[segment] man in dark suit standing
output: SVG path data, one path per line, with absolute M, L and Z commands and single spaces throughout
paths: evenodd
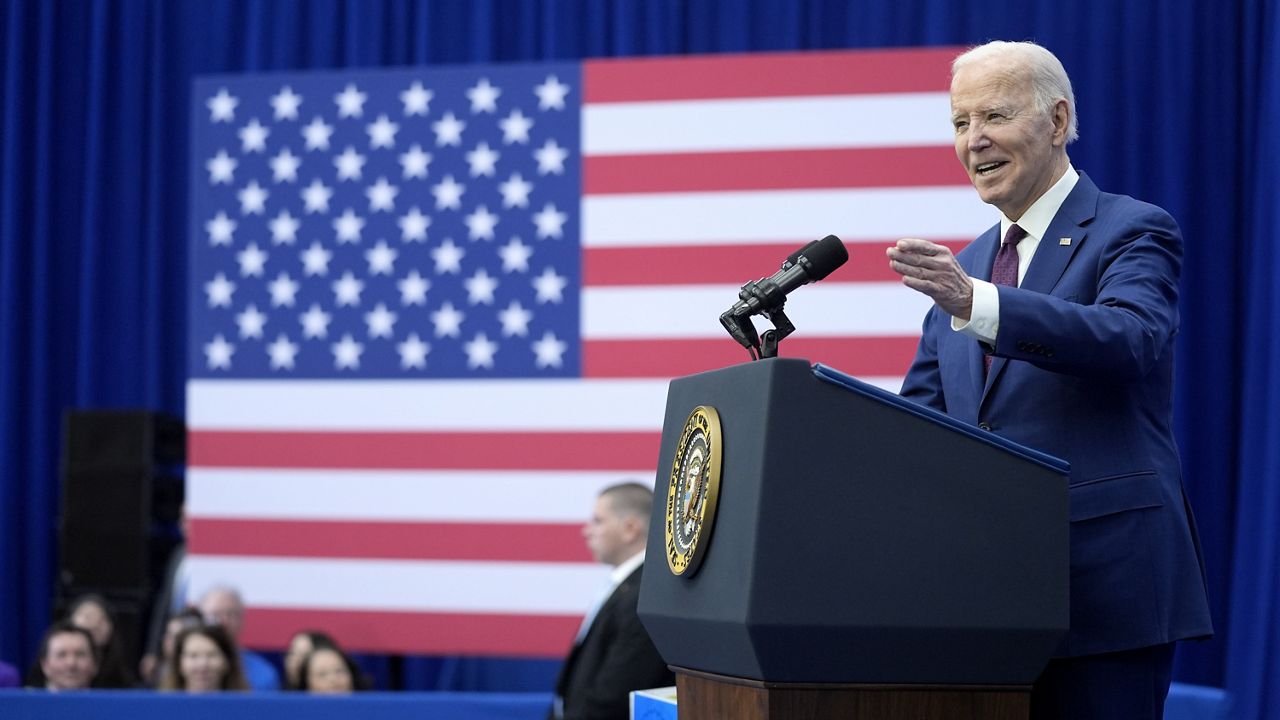
M 637 607 L 653 495 L 650 489 L 638 483 L 624 483 L 606 488 L 597 497 L 592 517 L 582 529 L 586 544 L 596 559 L 613 567 L 610 584 L 586 616 L 557 680 L 555 701 L 549 717 L 553 720 L 625 720 L 629 715 L 629 691 L 672 685 L 673 675 L 661 658 L 638 618 Z
M 1126 197 L 1103 192 L 1070 165 L 1065 146 L 1077 137 L 1074 99 L 1069 79 L 1057 58 L 1036 44 L 993 42 L 967 51 L 953 62 L 950 100 L 957 155 L 982 200 L 1000 210 L 999 222 L 956 256 L 943 246 L 919 239 L 899 240 L 886 254 L 906 285 L 933 298 L 916 358 L 901 389 L 903 395 L 1005 437 L 1070 461 L 1070 631 L 1032 690 L 1033 719 L 1160 720 L 1170 681 L 1174 642 L 1211 634 L 1199 542 L 1181 484 L 1180 467 L 1172 431 L 1172 364 L 1182 243 L 1177 223 L 1160 208 Z

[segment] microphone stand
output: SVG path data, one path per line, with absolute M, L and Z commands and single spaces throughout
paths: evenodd
M 720 320 L 731 336 L 748 350 L 752 360 L 777 357 L 779 342 L 793 332 L 796 328 L 783 311 L 786 296 L 779 289 L 777 284 L 766 279 L 749 282 L 741 289 L 739 296 L 742 301 L 754 300 L 755 314 L 764 315 L 775 327 L 764 332 L 761 339 L 750 319 L 751 311 L 743 307 L 736 314 L 732 308 L 721 315 Z

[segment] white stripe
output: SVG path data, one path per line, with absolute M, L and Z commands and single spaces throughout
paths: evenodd
M 199 597 L 214 585 L 227 584 L 237 588 L 251 607 L 436 612 L 483 612 L 581 615 L 609 575 L 607 566 L 590 563 L 533 563 L 267 558 L 258 557 L 191 555 L 187 559 L 191 574 L 190 597 Z
M 190 468 L 187 473 L 187 515 L 194 518 L 416 522 L 474 522 L 581 523 L 602 488 L 628 478 L 651 486 L 655 478 L 654 468 L 605 472 L 545 471 L 518 471 L 506 472 L 262 469 L 230 469 Z
M 997 221 L 993 209 L 981 202 L 970 186 L 934 187 L 629 194 L 587 196 L 582 199 L 582 236 L 585 247 L 647 246 L 688 242 L 702 244 L 718 242 L 787 241 L 835 234 L 843 238 L 891 238 L 912 237 L 950 239 L 975 237 Z
M 948 92 L 877 94 L 752 99 L 728 99 L 592 104 L 584 106 L 582 117 L 583 155 L 635 154 L 783 149 L 879 147 L 934 145 L 951 146 L 955 138 L 949 123 L 950 105 Z
M 650 286 L 592 287 L 584 289 L 582 307 L 582 332 L 585 340 L 663 338 L 722 338 L 732 342 L 717 318 L 737 301 L 738 286 Z M 872 336 L 918 336 L 925 313 L 933 304 L 929 298 L 898 283 L 820 283 L 796 289 L 786 301 L 786 314 L 797 327 L 797 337 Z M 757 324 L 766 329 L 771 325 Z
M 295 381 L 195 379 L 187 383 L 187 424 L 194 430 L 235 429 L 349 430 L 540 431 L 575 430 L 625 431 L 654 429 L 664 415 L 667 380 L 535 380 L 345 381 L 299 380 Z

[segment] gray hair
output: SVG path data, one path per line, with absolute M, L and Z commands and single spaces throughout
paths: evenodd
M 1074 96 L 1070 80 L 1061 62 L 1047 49 L 1033 42 L 993 41 L 971 48 L 957 57 L 952 64 L 952 77 L 964 66 L 974 62 L 999 58 L 1011 59 L 1013 66 L 1026 73 L 1030 81 L 1036 107 L 1042 113 L 1048 115 L 1058 100 L 1066 100 L 1069 118 L 1066 141 L 1070 143 L 1078 139 L 1078 122 Z

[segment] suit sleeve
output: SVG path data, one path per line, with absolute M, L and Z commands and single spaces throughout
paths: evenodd
M 941 312 L 935 304 L 926 315 L 923 325 L 923 331 L 914 360 L 904 380 L 900 394 L 904 397 L 943 412 L 947 411 L 945 398 L 942 386 L 937 351 L 937 333 L 943 330 L 950 331 L 950 327 L 940 328 L 938 323 L 945 322 L 949 327 L 949 316 Z
M 587 719 L 606 718 L 626 718 L 629 712 L 629 693 L 633 690 L 672 685 L 672 677 L 636 614 L 637 591 L 632 587 L 620 611 L 612 615 L 612 636 L 608 652 L 603 656 L 590 684 L 582 688 L 574 702 L 575 710 L 566 717 Z
M 1114 228 L 1088 240 L 1106 243 L 1102 252 L 1097 255 L 1097 266 L 1088 277 L 1095 287 L 1080 286 L 1056 289 L 1053 295 L 1000 286 L 1000 326 L 994 350 L 995 355 L 1026 361 L 1052 372 L 1112 380 L 1131 380 L 1143 377 L 1173 349 L 1172 339 L 1178 327 L 1177 295 L 1182 251 L 1182 238 L 1174 220 L 1162 210 L 1146 204 Z M 1058 296 L 1076 289 L 1075 299 Z

